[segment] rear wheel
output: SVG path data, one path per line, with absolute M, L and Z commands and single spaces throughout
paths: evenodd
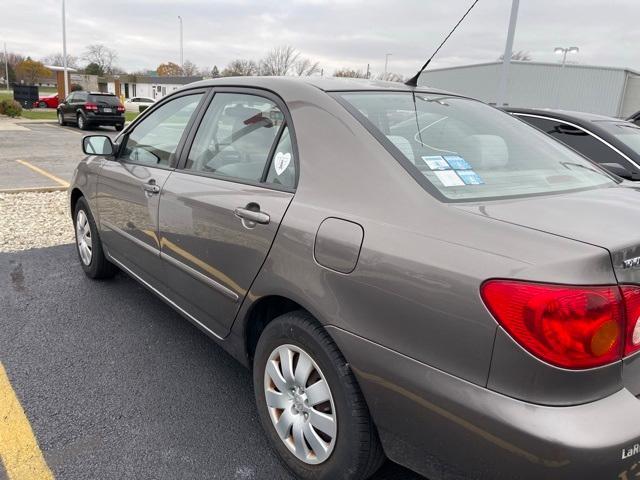
M 253 379 L 259 417 L 270 442 L 285 465 L 299 478 L 306 480 L 363 480 L 369 478 L 380 466 L 384 458 L 377 434 L 360 389 L 344 358 L 326 331 L 306 311 L 297 311 L 280 316 L 267 325 L 258 342 L 254 358 Z
M 92 279 L 110 278 L 117 272 L 117 268 L 105 258 L 97 227 L 85 198 L 81 197 L 77 202 L 74 211 L 74 216 L 76 243 L 77 250 L 81 265 L 86 275 Z
M 120 125 L 115 125 L 115 130 L 118 131 L 122 131 L 124 128 L 124 124 L 118 124 Z
M 86 120 L 84 116 L 80 113 L 78 113 L 77 116 L 77 126 L 82 130 L 86 130 L 88 129 L 88 125 Z
M 47 108 L 47 104 L 43 101 L 40 101 L 38 105 L 40 109 L 41 108 Z

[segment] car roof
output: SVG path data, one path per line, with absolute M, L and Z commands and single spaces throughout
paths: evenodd
M 518 113 L 545 116 L 579 123 L 603 121 L 625 121 L 625 120 L 613 117 L 590 113 L 567 110 L 543 108 L 513 108 L 509 107 L 504 109 L 511 113 Z
M 451 95 L 457 95 L 449 92 L 424 86 L 410 87 L 401 82 L 393 82 L 363 79 L 314 76 L 297 77 L 287 76 L 240 76 L 236 77 L 224 77 L 199 81 L 188 85 L 189 87 L 216 86 L 235 86 L 264 88 L 277 92 L 301 85 L 301 84 L 327 92 L 338 91 L 379 91 L 383 90 L 394 91 L 415 91 Z

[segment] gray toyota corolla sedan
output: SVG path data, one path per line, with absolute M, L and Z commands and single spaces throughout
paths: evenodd
M 430 479 L 632 480 L 640 470 L 640 194 L 566 147 L 513 117 L 475 100 L 440 91 L 397 84 L 313 78 L 304 79 L 247 77 L 198 82 L 175 92 L 148 109 L 114 141 L 98 134 L 82 139 L 87 158 L 79 164 L 69 193 L 80 263 L 89 278 L 104 278 L 121 269 L 155 293 L 252 369 L 258 414 L 270 443 L 287 466 L 301 479 L 366 479 L 374 473 L 385 456 L 423 474 Z

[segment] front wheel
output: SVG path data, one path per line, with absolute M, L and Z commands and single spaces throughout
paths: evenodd
M 58 111 L 57 115 L 58 123 L 61 126 L 65 126 L 66 124 L 66 122 L 64 120 L 64 118 L 62 112 Z
M 74 211 L 75 234 L 77 250 L 81 265 L 86 275 L 92 279 L 110 278 L 117 272 L 117 268 L 107 260 L 104 254 L 101 242 L 96 224 L 85 197 L 81 197 L 77 202 Z
M 40 109 L 41 108 L 47 108 L 47 104 L 45 102 L 41 101 L 40 101 L 38 105 Z
M 363 480 L 369 478 L 380 466 L 384 458 L 375 427 L 370 417 L 367 406 L 355 378 L 341 353 L 326 331 L 311 315 L 303 310 L 282 315 L 268 324 L 259 339 L 253 362 L 253 382 L 259 417 L 270 442 L 286 467 L 302 480 Z

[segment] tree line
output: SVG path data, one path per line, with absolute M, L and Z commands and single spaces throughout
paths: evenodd
M 217 65 L 210 67 L 199 67 L 187 58 L 182 65 L 170 61 L 162 63 L 156 68 L 155 73 L 160 76 L 200 76 L 205 77 L 250 76 L 256 75 L 269 76 L 301 76 L 326 75 L 319 62 L 305 56 L 297 49 L 288 45 L 275 47 L 259 60 L 239 58 L 233 60 L 220 70 Z M 9 82 L 35 83 L 40 79 L 49 77 L 53 74 L 45 66 L 63 66 L 64 57 L 62 53 L 51 54 L 36 61 L 29 56 L 9 52 L 6 58 L 0 60 L 0 77 L 4 76 L 6 61 L 9 66 Z M 81 73 L 101 76 L 127 73 L 117 65 L 118 55 L 116 51 L 102 44 L 96 43 L 87 46 L 80 57 L 68 54 L 66 58 L 67 66 Z M 392 73 L 374 75 L 370 72 L 355 68 L 343 68 L 334 71 L 332 75 L 336 77 L 371 78 L 394 81 L 403 81 L 402 76 Z M 148 75 L 148 71 L 128 72 L 135 75 Z

